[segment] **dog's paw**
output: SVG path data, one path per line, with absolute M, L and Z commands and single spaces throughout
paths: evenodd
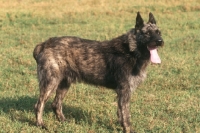
M 38 124 L 40 123 L 37 123 L 37 127 L 38 127 L 47 131 L 48 131 L 48 128 L 42 123 Z

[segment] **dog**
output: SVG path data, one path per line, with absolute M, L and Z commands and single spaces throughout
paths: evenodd
M 83 82 L 95 85 L 103 86 L 112 89 L 117 92 L 118 107 L 117 112 L 118 120 L 122 127 L 124 132 L 129 133 L 133 133 L 134 131 L 131 126 L 129 104 L 131 98 L 131 94 L 145 78 L 146 74 L 145 70 L 150 61 L 151 56 L 150 51 L 164 45 L 160 30 L 156 25 L 156 21 L 152 13 L 149 13 L 149 20 L 146 24 L 144 22 L 139 12 L 137 12 L 135 28 L 132 29 L 125 34 L 107 41 L 99 41 L 84 39 L 77 37 L 70 36 L 56 37 L 51 38 L 35 47 L 33 54 L 37 64 L 37 70 L 40 92 L 39 98 L 35 106 L 35 110 L 37 125 L 38 126 L 45 128 L 42 117 L 45 104 L 52 92 L 56 91 L 56 96 L 51 106 L 58 120 L 62 121 L 66 120 L 62 111 L 62 102 L 71 84 L 77 82 Z

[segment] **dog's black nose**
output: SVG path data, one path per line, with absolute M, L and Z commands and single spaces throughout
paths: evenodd
M 156 43 L 157 45 L 161 46 L 163 44 L 163 40 L 157 40 Z

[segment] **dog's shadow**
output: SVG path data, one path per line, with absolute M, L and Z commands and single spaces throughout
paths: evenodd
M 23 123 L 27 123 L 30 126 L 36 126 L 36 121 L 34 111 L 34 106 L 37 100 L 38 99 L 28 96 L 21 96 L 23 97 L 13 98 L 4 98 L 0 99 L 0 111 L 6 115 L 9 116 L 12 121 L 18 121 Z M 67 106 L 66 104 L 63 104 L 63 112 L 67 119 L 67 123 L 68 122 L 74 119 L 76 124 L 80 124 L 82 122 L 89 124 L 91 127 L 92 125 L 92 117 L 90 112 L 88 112 L 82 108 L 80 107 Z M 51 100 L 50 99 L 48 103 L 47 101 L 44 111 L 47 115 L 48 115 L 53 112 L 50 106 L 51 102 Z M 107 129 L 111 129 L 113 127 L 108 126 Z M 98 124 L 102 124 L 102 123 L 103 122 L 98 122 Z M 56 121 L 56 116 L 55 119 Z M 103 124 L 104 125 L 105 125 L 105 123 Z M 28 112 L 28 116 L 27 114 Z

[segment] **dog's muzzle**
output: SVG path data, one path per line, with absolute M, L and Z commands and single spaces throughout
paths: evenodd
M 156 43 L 157 46 L 161 46 L 165 44 L 164 43 L 163 40 L 157 40 Z

